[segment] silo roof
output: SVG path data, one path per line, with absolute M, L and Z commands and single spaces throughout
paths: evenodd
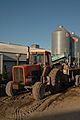
M 66 28 L 65 28 L 62 26 L 58 26 L 56 30 L 57 31 L 62 31 L 70 33 L 69 32 Z

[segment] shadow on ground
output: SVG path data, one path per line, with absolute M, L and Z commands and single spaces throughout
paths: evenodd
M 56 114 L 52 113 L 54 114 L 44 113 L 46 114 L 40 113 L 35 113 L 32 117 L 28 119 L 23 119 L 26 120 L 76 120 L 74 119 L 79 120 L 80 120 L 80 111 L 75 111 L 71 112 L 63 113 Z

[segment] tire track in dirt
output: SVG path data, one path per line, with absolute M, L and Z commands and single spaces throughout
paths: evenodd
M 32 93 L 23 94 L 18 96 L 10 97 L 1 97 L 0 102 L 0 116 L 2 116 L 6 118 L 6 120 L 7 120 L 8 117 L 8 120 L 14 118 L 14 120 L 16 119 L 18 120 L 18 118 L 21 119 L 28 118 L 35 112 L 40 112 L 45 111 L 51 106 L 55 107 L 57 104 L 65 98 L 69 96 L 71 97 L 76 95 L 80 95 L 80 90 L 78 93 L 77 90 L 74 88 L 69 88 L 69 89 L 64 91 L 64 92 L 53 95 L 47 95 L 44 99 L 36 101 L 37 100 L 34 100 L 32 95 L 30 94 Z
M 7 97 L 2 97 L 0 100 L 0 118 L 1 116 L 7 119 L 10 119 L 15 117 L 15 112 L 17 108 L 30 105 L 34 100 L 33 99 L 31 95 L 30 96 L 30 92 L 29 94 L 23 94 L 18 96 L 10 97 L 5 96 Z
M 48 107 L 54 102 L 59 99 L 59 100 L 63 98 L 60 97 L 64 94 L 62 93 L 58 93 L 60 94 L 52 95 L 51 95 L 43 99 L 44 100 L 35 101 L 31 104 L 29 105 L 31 106 L 26 107 L 28 106 L 23 107 L 19 109 L 19 115 L 23 116 L 21 117 L 23 118 L 29 118 L 32 113 L 37 112 L 42 112 L 43 111 Z M 22 114 L 23 115 L 21 115 L 21 114 Z
M 34 101 L 31 105 L 30 103 L 30 106 L 27 107 L 27 106 L 20 108 L 19 111 L 21 112 L 22 116 L 22 118 L 29 118 L 30 117 L 32 113 L 37 112 L 41 112 L 46 111 L 49 107 L 53 105 L 54 108 L 60 101 L 64 100 L 64 98 L 67 99 L 65 98 L 69 96 L 70 97 L 71 97 L 75 95 L 77 95 L 75 89 L 74 88 L 70 88 L 66 90 L 65 89 L 62 93 L 54 94 L 56 95 L 51 95 L 47 97 L 42 100 L 38 101 Z

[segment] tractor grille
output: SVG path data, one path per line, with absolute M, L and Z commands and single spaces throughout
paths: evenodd
M 21 68 L 14 68 L 14 81 L 17 82 L 23 82 L 24 81 L 23 74 L 23 69 Z

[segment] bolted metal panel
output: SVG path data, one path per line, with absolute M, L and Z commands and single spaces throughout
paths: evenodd
M 61 26 L 55 31 L 57 32 L 53 32 L 52 35 L 52 55 L 64 55 L 64 53 L 70 54 L 70 33 L 62 27 Z

